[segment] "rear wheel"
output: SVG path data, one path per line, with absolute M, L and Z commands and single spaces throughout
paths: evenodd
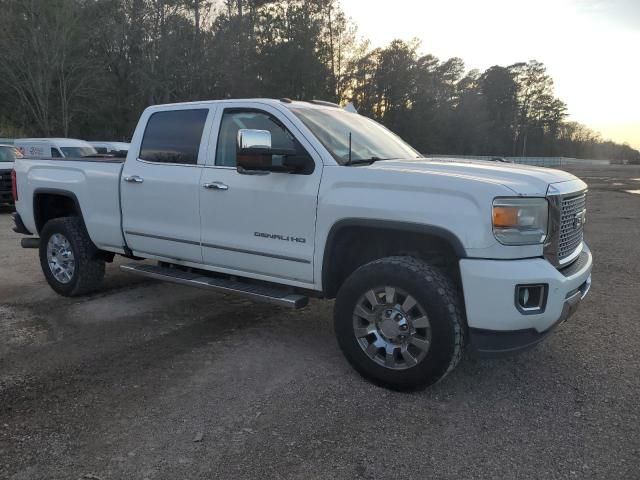
M 91 240 L 81 219 L 77 217 L 65 217 L 49 220 L 42 229 L 39 251 L 41 266 L 46 279 L 50 286 L 58 293 L 65 296 L 77 296 L 89 293 L 99 288 L 105 273 L 105 262 L 99 251 Z
M 399 390 L 413 389 L 427 386 L 440 380 L 455 367 L 461 358 L 464 345 L 464 324 L 459 296 L 453 283 L 440 271 L 420 260 L 409 257 L 389 257 L 374 261 L 359 268 L 344 283 L 338 294 L 335 306 L 335 328 L 339 344 L 345 355 L 354 368 L 365 377 L 380 385 Z

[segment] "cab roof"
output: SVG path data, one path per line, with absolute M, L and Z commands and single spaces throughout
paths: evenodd
M 239 98 L 237 99 L 209 100 L 189 102 L 172 103 L 156 105 L 149 107 L 153 109 L 158 108 L 174 106 L 203 105 L 225 104 L 229 104 L 247 102 L 254 102 L 269 105 L 277 105 L 291 107 L 289 106 L 312 108 L 319 108 L 323 109 L 330 108 L 343 108 L 339 105 L 331 102 L 319 100 L 310 100 L 306 101 L 298 100 L 292 100 L 288 98 L 277 99 L 269 98 Z

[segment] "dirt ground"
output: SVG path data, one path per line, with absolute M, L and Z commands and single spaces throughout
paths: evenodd
M 19 248 L 19 236 L 11 231 L 10 210 L 0 210 L 0 479 L 51 479 L 342 478 L 479 478 L 565 478 L 640 479 L 640 196 L 624 190 L 640 190 L 640 167 L 580 167 L 571 170 L 590 184 L 586 238 L 595 256 L 592 290 L 576 315 L 536 348 L 516 357 L 497 360 L 464 359 L 458 369 L 436 386 L 418 393 L 400 394 L 376 387 L 359 378 L 340 354 L 332 332 L 332 302 L 313 301 L 307 309 L 295 312 L 193 289 L 143 280 L 119 272 L 118 262 L 109 266 L 104 291 L 86 298 L 69 299 L 56 296 L 43 280 L 36 251 Z

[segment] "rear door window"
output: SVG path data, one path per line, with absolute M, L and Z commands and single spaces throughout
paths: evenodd
M 191 109 L 189 110 L 176 110 L 153 113 L 147 123 L 141 147 L 139 158 L 146 161 L 162 163 L 196 165 L 198 160 L 199 150 L 203 132 L 209 109 Z

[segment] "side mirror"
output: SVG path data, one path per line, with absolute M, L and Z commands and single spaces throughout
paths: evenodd
M 269 172 L 290 172 L 296 170 L 296 167 L 290 165 L 286 158 L 296 154 L 295 150 L 281 149 L 273 149 L 271 141 L 271 132 L 266 130 L 240 129 L 237 135 L 237 144 L 236 163 L 238 172 L 245 174 L 265 174 Z M 274 156 L 280 156 L 279 162 L 275 162 Z
M 237 145 L 239 153 L 249 154 L 255 152 L 263 152 L 266 150 L 271 150 L 272 145 L 271 138 L 271 132 L 266 130 L 244 129 L 239 129 L 237 135 Z

